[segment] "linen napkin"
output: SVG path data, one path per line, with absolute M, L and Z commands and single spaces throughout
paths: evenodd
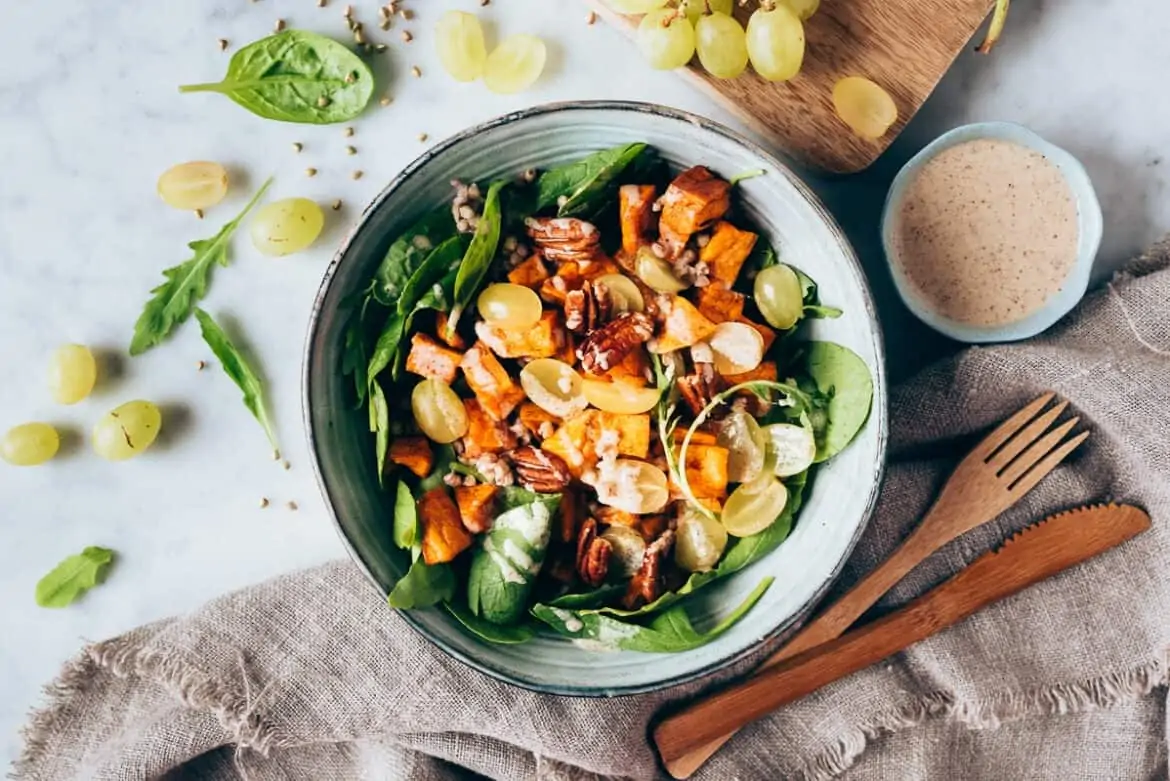
M 700 772 L 699 779 L 1119 779 L 1165 777 L 1167 653 L 1170 631 L 1170 246 L 1167 242 L 1140 258 L 1044 336 L 1023 344 L 970 349 L 922 374 L 892 393 L 892 461 L 877 513 L 836 588 L 841 591 L 888 554 L 916 523 L 959 456 L 989 428 L 1048 388 L 1060 392 L 1093 432 L 1086 445 L 1008 514 L 952 543 L 914 571 L 879 604 L 878 611 L 899 605 L 945 579 L 1028 523 L 1083 503 L 1117 499 L 1142 505 L 1153 516 L 1154 529 L 1122 546 L 992 607 L 889 660 L 836 683 L 745 729 Z M 504 685 L 463 666 L 433 648 L 389 609 L 350 562 L 339 562 L 282 577 L 218 599 L 191 615 L 157 622 L 83 649 L 47 688 L 47 705 L 32 715 L 14 777 L 21 779 L 418 779 L 440 781 L 469 778 L 563 780 L 661 777 L 645 735 L 647 722 L 659 707 L 695 688 L 604 701 L 547 696 Z

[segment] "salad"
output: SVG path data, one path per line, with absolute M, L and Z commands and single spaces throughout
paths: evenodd
M 814 279 L 786 262 L 736 213 L 735 183 L 699 165 L 673 175 L 650 146 L 638 143 L 601 151 L 564 166 L 485 184 L 454 182 L 453 202 L 424 216 L 392 242 L 381 265 L 352 305 L 342 366 L 370 420 L 372 460 L 387 496 L 389 533 L 412 563 L 388 596 L 400 610 L 441 606 L 484 641 L 517 644 L 547 629 L 590 647 L 661 652 L 687 650 L 712 640 L 748 612 L 774 579 L 765 576 L 745 601 L 713 627 L 695 628 L 687 613 L 686 597 L 768 554 L 788 537 L 817 465 L 846 447 L 868 418 L 872 397 L 871 371 L 845 346 L 802 338 L 803 321 L 842 314 L 822 302 Z

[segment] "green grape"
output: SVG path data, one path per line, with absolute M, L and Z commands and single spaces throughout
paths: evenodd
M 833 100 L 836 113 L 855 133 L 862 137 L 875 140 L 881 138 L 898 118 L 898 111 L 893 99 L 882 87 L 867 78 L 853 76 L 843 78 L 836 83 L 833 90 Z
M 487 286 L 480 294 L 477 300 L 477 308 L 482 318 L 492 327 L 522 330 L 528 330 L 538 323 L 543 313 L 541 300 L 535 291 L 527 287 L 509 283 L 500 283 Z
M 814 15 L 818 9 L 821 0 L 782 0 L 780 1 L 796 14 L 801 21 L 806 21 Z
M 695 28 L 696 48 L 700 61 L 705 69 L 714 77 L 727 79 L 737 77 L 745 71 L 749 59 L 745 31 L 738 21 L 732 16 L 720 13 L 701 16 Z
M 722 555 L 728 540 L 728 532 L 719 521 L 688 509 L 677 525 L 674 553 L 674 561 L 682 570 L 690 572 L 702 572 L 712 570 Z
M 487 55 L 483 30 L 477 17 L 469 13 L 452 10 L 443 14 L 435 28 L 437 51 L 441 65 L 447 73 L 459 82 L 469 82 L 478 79 L 483 73 Z
M 141 399 L 122 404 L 101 418 L 93 429 L 93 448 L 98 455 L 110 461 L 121 461 L 134 457 L 149 448 L 159 433 L 162 421 L 160 409 L 153 403 Z
M 451 387 L 439 379 L 430 378 L 422 381 L 413 389 L 411 397 L 412 412 L 419 428 L 427 437 L 440 444 L 447 444 L 463 436 L 468 431 L 469 421 L 463 402 Z
M 811 429 L 795 424 L 780 423 L 765 426 L 763 430 L 767 443 L 767 464 L 777 477 L 789 477 L 807 470 L 812 464 L 816 455 L 815 437 Z
M 251 235 L 254 246 L 263 254 L 270 256 L 285 256 L 306 249 L 319 237 L 324 225 L 324 214 L 317 202 L 304 198 L 289 198 L 270 203 L 259 209 L 251 221 Z
M 16 426 L 9 430 L 0 441 L 0 456 L 8 463 L 18 466 L 35 466 L 50 460 L 59 450 L 59 435 L 53 426 L 45 423 L 34 422 Z
M 640 533 L 629 527 L 615 524 L 611 526 L 600 536 L 611 544 L 612 554 L 610 561 L 610 567 L 616 574 L 627 577 L 632 575 L 638 571 L 643 563 L 646 544 Z
M 646 14 L 666 6 L 669 0 L 610 0 L 609 4 L 613 9 L 619 13 L 631 15 L 639 15 Z
M 788 494 L 786 486 L 770 474 L 765 474 L 755 481 L 741 485 L 729 496 L 724 506 L 720 519 L 728 534 L 738 537 L 745 537 L 761 532 L 773 524 L 787 504 Z
M 728 15 L 733 13 L 734 0 L 681 0 L 677 7 L 686 14 L 692 24 L 696 24 L 709 6 L 711 12 Z
M 49 376 L 49 386 L 50 392 L 56 402 L 69 405 L 79 402 L 88 396 L 92 391 L 96 382 L 97 368 L 95 358 L 87 346 L 75 344 L 68 344 L 60 347 L 55 351 L 50 361 Z
M 637 285 L 625 275 L 618 273 L 601 275 L 594 282 L 595 287 L 603 285 L 607 290 L 611 301 L 613 316 L 630 312 L 644 312 L 645 304 L 643 296 Z
M 157 191 L 160 197 L 166 204 L 175 208 L 187 210 L 205 209 L 218 204 L 226 195 L 228 188 L 228 173 L 222 165 L 212 162 L 189 162 L 174 166 L 163 173 L 157 183 Z
M 639 25 L 637 35 L 638 46 L 650 66 L 656 69 L 672 69 L 684 66 L 690 61 L 695 51 L 695 40 L 694 27 L 685 16 L 680 16 L 675 9 L 661 9 L 646 14 Z
M 518 34 L 505 39 L 487 58 L 483 75 L 485 85 L 493 92 L 500 94 L 511 94 L 524 91 L 537 81 L 543 71 L 547 57 L 547 50 L 543 41 L 535 36 L 524 34 Z
M 756 304 L 764 318 L 772 327 L 783 330 L 793 327 L 803 314 L 803 293 L 800 281 L 791 267 L 783 264 L 777 264 L 764 269 L 758 273 L 754 282 L 754 296 Z
M 799 72 L 803 61 L 805 42 L 803 26 L 799 18 L 786 5 L 776 5 L 772 10 L 758 9 L 750 17 L 746 32 L 748 50 L 752 66 L 760 76 L 770 81 L 786 81 L 796 76 Z
M 755 418 L 744 412 L 735 412 L 725 417 L 717 437 L 718 445 L 728 450 L 728 478 L 730 482 L 742 483 L 751 481 L 758 477 L 764 467 L 766 448 L 766 438 Z

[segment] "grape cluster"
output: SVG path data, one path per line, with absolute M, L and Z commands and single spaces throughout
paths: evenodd
M 820 0 L 760 0 L 760 6 L 750 15 L 746 30 L 732 14 L 734 0 L 614 0 L 613 6 L 622 13 L 643 15 L 637 31 L 638 46 L 651 67 L 670 70 L 688 64 L 696 54 L 703 68 L 716 78 L 731 79 L 743 74 L 749 63 L 761 77 L 773 82 L 788 81 L 799 73 L 804 58 L 805 40 L 803 23 L 817 10 Z

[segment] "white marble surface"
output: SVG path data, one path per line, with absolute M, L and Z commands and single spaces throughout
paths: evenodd
M 34 469 L 0 468 L 0 604 L 0 733 L 5 761 L 18 751 L 17 729 L 43 684 L 81 643 L 195 607 L 213 596 L 271 575 L 343 555 L 311 476 L 299 413 L 300 357 L 307 315 L 333 244 L 366 199 L 421 150 L 420 131 L 435 140 L 506 110 L 550 100 L 611 97 L 657 101 L 727 119 L 725 114 L 670 75 L 645 70 L 631 46 L 613 30 L 584 26 L 585 13 L 571 0 L 496 0 L 482 12 L 497 33 L 534 32 L 553 42 L 549 71 L 537 90 L 502 98 L 442 77 L 425 34 L 441 9 L 474 1 L 416 2 L 415 43 L 395 42 L 385 62 L 394 105 L 377 107 L 355 122 L 358 157 L 346 157 L 340 130 L 262 122 L 217 95 L 179 96 L 176 84 L 218 78 L 228 58 L 215 45 L 220 36 L 236 45 L 265 35 L 279 16 L 293 26 L 341 34 L 341 2 L 319 10 L 312 0 L 245 0 L 16 3 L 0 2 L 0 398 L 0 428 L 35 418 L 56 422 L 71 433 L 72 446 L 50 466 Z M 1170 7 L 1165 0 L 1036 0 L 1015 3 L 1006 38 L 991 58 L 965 54 L 919 117 L 886 157 L 865 175 L 815 183 L 857 242 L 881 299 L 897 374 L 944 346 L 921 335 L 893 298 L 876 249 L 877 213 L 893 170 L 924 142 L 957 123 L 983 119 L 1020 120 L 1082 158 L 1098 186 L 1107 220 L 1100 268 L 1109 269 L 1170 227 L 1170 194 L 1165 185 L 1170 152 L 1170 103 L 1162 98 L 1162 77 L 1170 68 L 1164 33 L 1170 26 Z M 263 437 L 217 366 L 195 372 L 208 352 L 190 324 L 165 346 L 137 359 L 116 358 L 94 396 L 73 408 L 53 406 L 44 387 L 44 367 L 52 347 L 73 340 L 122 356 L 136 318 L 161 269 L 185 259 L 185 241 L 212 235 L 269 173 L 278 177 L 272 194 L 345 200 L 314 251 L 285 260 L 264 259 L 238 240 L 232 268 L 218 270 L 205 307 L 240 324 L 261 361 L 272 390 L 272 408 L 291 471 L 272 464 Z M 114 466 L 95 458 L 79 440 L 101 413 L 124 400 L 142 397 L 166 404 L 165 436 L 147 457 Z M 202 221 L 164 207 L 153 193 L 156 176 L 167 166 L 187 159 L 216 159 L 231 165 L 236 184 L 229 199 Z M 69 610 L 46 611 L 33 606 L 33 584 L 59 560 L 91 543 L 113 547 L 121 556 L 107 583 Z M 367 22 L 375 18 L 375 2 L 354 3 Z M 409 77 L 412 63 L 423 68 L 422 80 Z M 289 150 L 294 140 L 306 144 L 299 157 Z M 311 164 L 321 171 L 313 180 L 302 173 Z

